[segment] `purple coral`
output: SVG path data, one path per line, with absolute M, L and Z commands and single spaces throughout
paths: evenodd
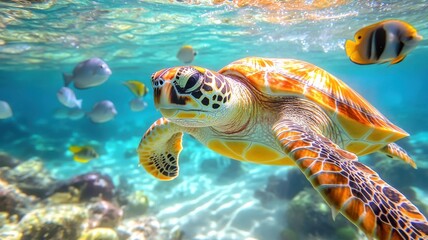
M 79 201 L 81 202 L 90 200 L 94 198 L 100 198 L 109 201 L 113 199 L 114 195 L 115 188 L 112 179 L 108 175 L 104 175 L 100 173 L 95 172 L 88 173 L 76 176 L 67 181 L 58 184 L 53 190 L 48 193 L 46 197 L 58 192 L 69 192 L 70 188 L 74 188 L 79 190 L 80 196 Z

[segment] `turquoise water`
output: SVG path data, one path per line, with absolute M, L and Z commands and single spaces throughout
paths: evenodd
M 157 70 L 182 64 L 175 56 L 181 45 L 192 45 L 198 54 L 192 64 L 216 70 L 239 58 L 252 56 L 300 59 L 315 64 L 341 79 L 363 96 L 395 124 L 407 131 L 411 136 L 399 142 L 416 161 L 420 169 L 414 170 L 402 163 L 396 164 L 380 155 L 365 156 L 361 159 L 379 173 L 381 177 L 403 192 L 413 191 L 419 200 L 416 204 L 422 212 L 428 212 L 428 189 L 424 183 L 428 178 L 428 140 L 427 73 L 428 47 L 427 40 L 423 40 L 401 63 L 363 66 L 352 63 L 346 55 L 343 46 L 346 39 L 353 39 L 354 33 L 362 27 L 386 19 L 400 19 L 411 23 L 424 38 L 428 39 L 428 1 L 345 1 L 341 4 L 316 8 L 312 6 L 318 1 L 307 1 L 301 6 L 296 3 L 281 3 L 276 5 L 252 4 L 243 7 L 226 0 L 223 4 L 212 4 L 208 1 L 42 1 L 32 4 L 28 1 L 0 1 L 0 100 L 9 102 L 14 114 L 12 118 L 0 120 L 0 150 L 23 161 L 36 157 L 40 158 L 48 172 L 54 179 L 65 180 L 84 173 L 96 171 L 109 175 L 117 186 L 122 175 L 135 190 L 143 190 L 150 200 L 149 210 L 141 216 L 153 216 L 159 219 L 161 230 L 153 239 L 168 239 L 169 233 L 178 229 L 184 233 L 184 239 L 340 239 L 337 234 L 326 230 L 335 231 L 335 223 L 331 223 L 331 214 L 313 229 L 294 228 L 294 233 L 287 232 L 292 226 L 287 216 L 292 199 L 282 199 L 273 193 L 267 202 L 257 193 L 266 188 L 274 176 L 285 181 L 291 168 L 254 165 L 247 163 L 237 164 L 210 151 L 190 137 L 185 137 L 180 163 L 180 177 L 172 182 L 158 182 L 138 165 L 138 157 L 134 151 L 146 129 L 162 115 L 154 109 L 150 75 Z M 113 120 L 102 124 L 93 124 L 87 117 L 77 120 L 55 118 L 55 113 L 61 106 L 56 96 L 58 89 L 63 86 L 62 72 L 70 73 L 76 64 L 91 57 L 99 57 L 106 61 L 113 72 L 108 81 L 98 87 L 82 90 L 74 89 L 78 98 L 83 100 L 83 110 L 88 112 L 97 101 L 110 100 L 115 104 L 118 114 Z M 149 106 L 141 112 L 130 111 L 129 103 L 134 97 L 121 82 L 133 79 L 142 81 L 150 88 L 144 99 Z M 69 145 L 89 145 L 96 147 L 100 157 L 85 164 L 74 162 L 68 149 Z M 310 186 L 302 176 L 296 180 L 311 193 Z M 353 226 L 345 221 L 337 229 Z M 363 236 L 352 228 L 356 236 Z

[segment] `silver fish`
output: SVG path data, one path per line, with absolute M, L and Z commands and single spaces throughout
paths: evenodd
M 64 83 L 67 87 L 72 81 L 75 87 L 79 89 L 83 89 L 97 86 L 103 83 L 108 80 L 112 72 L 108 65 L 102 59 L 98 58 L 91 58 L 81 62 L 74 68 L 72 75 L 67 74 L 63 72 Z
M 67 117 L 72 120 L 78 120 L 84 117 L 85 116 L 85 112 L 80 109 L 76 108 L 72 109 L 69 109 L 68 114 L 67 112 Z
M 76 107 L 80 109 L 82 104 L 82 100 L 81 99 L 77 100 L 75 94 L 73 90 L 67 87 L 62 87 L 57 93 L 57 97 L 60 102 L 61 103 L 65 106 L 71 108 L 76 108 Z
M 130 107 L 132 111 L 136 112 L 144 110 L 147 106 L 148 105 L 147 102 L 146 102 L 141 98 L 134 98 L 134 99 L 130 101 Z
M 109 121 L 114 118 L 117 114 L 117 110 L 116 110 L 114 105 L 111 101 L 107 100 L 105 100 L 99 102 L 95 104 L 91 112 L 88 113 L 89 118 L 94 122 L 97 123 L 103 123 Z
M 7 102 L 3 101 L 0 101 L 0 119 L 6 119 L 12 117 L 13 113 L 12 114 L 12 110 L 10 106 Z

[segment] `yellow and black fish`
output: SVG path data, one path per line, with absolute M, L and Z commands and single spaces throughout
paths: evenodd
M 412 49 L 414 49 L 422 38 L 417 32 L 415 28 L 406 22 L 399 20 L 385 20 L 362 28 L 355 33 L 355 41 L 347 40 L 345 44 L 346 53 L 352 62 L 359 64 L 370 64 L 391 62 L 391 64 L 395 64 L 401 62 Z
M 97 158 L 100 156 L 99 155 L 92 146 L 78 146 L 72 145 L 74 146 L 70 146 L 69 149 L 73 154 L 73 159 L 78 162 L 82 163 L 86 163 L 93 159 Z
M 129 80 L 122 83 L 130 89 L 130 91 L 138 97 L 143 97 L 147 94 L 149 90 L 144 83 L 140 82 L 136 80 Z

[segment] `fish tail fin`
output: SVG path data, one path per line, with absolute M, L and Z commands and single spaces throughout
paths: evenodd
M 74 145 L 69 147 L 69 151 L 73 152 L 71 153 L 76 153 L 80 151 L 82 148 L 83 147 L 75 146 Z
M 79 109 L 81 109 L 82 103 L 83 100 L 81 99 L 77 100 L 76 99 L 76 104 Z
M 72 80 L 72 75 L 66 74 L 68 73 L 63 73 L 64 85 L 65 86 L 67 87 L 71 82 Z

